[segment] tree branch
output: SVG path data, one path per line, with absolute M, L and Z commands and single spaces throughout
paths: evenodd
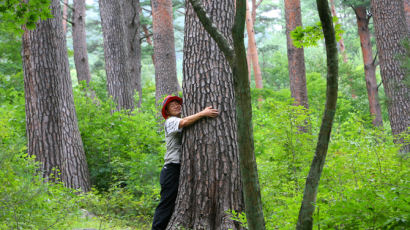
M 255 11 L 257 9 L 262 2 L 264 0 L 259 0 L 255 5 Z
M 185 12 L 179 11 L 181 10 L 176 10 L 176 12 L 181 13 L 179 14 L 185 15 Z
M 189 0 L 198 18 L 205 29 L 207 31 L 217 44 L 219 48 L 224 54 L 230 65 L 233 66 L 234 60 L 234 53 L 233 48 L 229 45 L 228 41 L 224 36 L 216 27 L 212 22 L 209 16 L 205 11 L 199 0 Z
M 381 85 L 382 85 L 383 81 L 382 81 L 378 84 L 377 89 L 378 90 Z
M 73 22 L 68 19 L 64 17 L 62 19 L 71 24 L 72 25 L 74 25 L 74 22 Z
M 142 7 L 140 7 L 142 11 L 143 10 L 149 12 L 151 15 L 152 11 Z
M 377 66 L 378 64 L 378 62 L 376 62 L 378 55 L 378 50 L 376 50 L 376 53 L 374 58 L 372 62 L 372 65 Z
M 67 4 L 62 0 L 60 0 L 60 4 L 61 3 L 71 10 L 74 11 L 74 8 L 72 7 L 68 4 Z

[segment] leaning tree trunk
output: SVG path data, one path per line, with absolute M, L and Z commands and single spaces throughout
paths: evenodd
M 73 41 L 74 59 L 77 75 L 78 82 L 85 81 L 88 85 L 91 79 L 91 76 L 89 68 L 87 47 L 86 40 L 85 22 L 86 16 L 86 7 L 85 0 L 73 0 L 73 18 L 72 31 Z
M 308 99 L 306 81 L 306 75 L 304 55 L 304 48 L 298 48 L 293 45 L 293 41 L 289 33 L 298 26 L 302 26 L 302 21 L 300 4 L 299 0 L 284 0 L 285 8 L 286 28 L 287 44 L 288 66 L 289 71 L 290 87 L 292 96 L 295 100 L 297 105 L 301 105 L 308 109 Z
M 138 93 L 138 102 L 137 106 L 140 107 L 141 105 L 142 94 L 141 77 L 141 46 L 139 34 L 140 28 L 139 0 L 123 0 L 121 5 L 124 22 L 125 40 L 127 48 L 127 59 L 128 71 L 130 75 L 132 87 L 133 87 L 133 95 L 135 91 Z
M 367 16 L 366 7 L 362 6 L 357 7 L 353 8 L 355 12 L 357 20 L 358 32 L 360 38 L 361 44 L 362 53 L 364 65 L 365 77 L 369 104 L 370 112 L 373 117 L 373 126 L 383 126 L 383 122 L 381 113 L 381 109 L 379 101 L 377 80 L 376 79 L 376 66 L 375 62 L 373 58 L 372 49 L 371 39 L 370 35 L 369 24 L 370 17 Z
M 334 116 L 336 111 L 336 107 L 338 88 L 338 60 L 337 43 L 335 37 L 335 31 L 333 25 L 330 9 L 327 0 L 317 0 L 317 6 L 325 40 L 327 60 L 327 80 L 326 101 L 324 114 L 322 121 L 315 153 L 307 178 L 301 207 L 296 228 L 298 230 L 310 230 L 313 226 L 313 216 L 319 183 L 323 167 L 325 162 Z
M 105 64 L 107 79 L 107 86 L 109 95 L 112 96 L 114 101 L 117 105 L 118 110 L 124 109 L 133 110 L 134 106 L 134 90 L 135 88 L 128 69 L 127 60 L 127 55 L 128 53 L 126 45 L 123 16 L 121 10 L 120 1 L 103 0 L 99 0 L 99 3 L 103 36 Z
M 22 50 L 25 89 L 26 111 L 26 124 L 28 143 L 28 155 L 36 155 L 36 160 L 41 161 L 41 169 L 45 178 L 53 180 L 58 177 L 62 180 L 67 187 L 74 188 L 79 188 L 83 191 L 90 191 L 89 174 L 81 137 L 79 132 L 74 104 L 67 52 L 65 35 L 63 31 L 60 3 L 58 0 L 52 0 L 51 5 L 51 10 L 54 18 L 39 22 L 35 30 L 31 31 L 26 29 L 23 35 L 23 52 Z M 61 174 L 56 173 L 53 168 L 58 169 Z
M 404 39 L 409 38 L 409 32 L 407 29 L 405 14 L 402 0 L 391 1 L 387 0 L 373 0 L 371 1 L 376 40 L 380 63 L 380 71 L 386 96 L 388 100 L 387 105 L 391 127 L 393 135 L 406 134 L 410 123 L 410 92 L 408 82 L 406 84 L 406 76 L 400 60 L 407 52 L 401 43 Z M 402 151 L 406 152 L 410 152 L 410 145 L 408 142 L 402 147 Z M 404 143 L 403 138 L 395 137 L 395 143 Z
M 212 106 L 220 111 L 220 115 L 214 119 L 205 119 L 184 130 L 182 160 L 179 191 L 174 212 L 167 229 L 178 229 L 177 226 L 183 226 L 189 229 L 241 229 L 240 225 L 230 219 L 229 210 L 235 210 L 240 212 L 244 210 L 240 172 L 235 113 L 235 104 L 232 74 L 229 64 L 215 42 L 204 29 L 195 14 L 190 4 L 186 2 L 184 57 L 183 63 L 184 79 L 183 83 L 184 93 L 184 107 L 183 114 L 188 115 L 193 114 L 208 106 Z M 213 0 L 206 2 L 206 9 L 218 28 L 232 41 L 230 33 L 233 24 L 234 14 L 233 2 L 229 0 Z
M 156 94 L 156 99 L 157 103 L 161 102 L 165 95 L 176 94 L 180 91 L 180 88 L 177 77 L 175 52 L 174 35 L 172 11 L 172 0 L 151 0 L 152 12 L 153 34 L 154 46 L 155 72 Z
M 260 89 L 263 88 L 263 84 L 261 70 L 260 68 L 258 55 L 256 43 L 255 39 L 254 24 L 254 23 L 252 19 L 251 12 L 249 8 L 247 1 L 246 8 L 247 6 L 246 13 L 246 25 L 248 37 L 248 52 L 249 58 L 248 58 L 252 63 L 254 73 L 255 83 L 255 87 Z M 248 63 L 248 68 L 250 65 L 250 63 Z M 247 73 L 250 73 L 249 69 Z

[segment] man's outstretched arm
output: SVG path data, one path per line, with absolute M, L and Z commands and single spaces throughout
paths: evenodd
M 186 117 L 182 119 L 181 120 L 179 124 L 179 129 L 186 127 L 193 124 L 194 123 L 200 119 L 204 117 L 214 117 L 218 116 L 219 113 L 217 109 L 212 109 L 211 105 L 210 107 L 207 107 L 202 111 L 190 116 Z

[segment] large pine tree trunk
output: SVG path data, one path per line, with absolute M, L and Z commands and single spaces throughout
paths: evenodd
M 409 126 L 410 117 L 409 86 L 406 82 L 405 72 L 401 65 L 400 58 L 406 54 L 405 49 L 401 43 L 405 38 L 409 38 L 409 32 L 407 28 L 404 9 L 402 0 L 391 1 L 387 0 L 371 0 L 377 47 L 380 63 L 380 70 L 385 92 L 388 99 L 387 105 L 388 109 L 389 117 L 393 135 L 397 135 L 406 132 Z M 405 153 L 410 151 L 410 144 L 407 143 L 402 149 Z M 395 143 L 402 143 L 404 139 L 396 138 Z
M 252 61 L 253 71 L 254 71 L 255 85 L 256 88 L 263 88 L 262 76 L 260 68 L 258 55 L 256 43 L 255 38 L 254 25 L 252 19 L 251 10 L 250 12 L 249 7 L 247 1 L 246 8 L 247 6 L 246 13 L 246 25 L 248 37 L 248 53 L 250 61 Z M 250 64 L 248 64 L 249 68 Z
M 88 169 L 75 111 L 66 45 L 65 35 L 63 31 L 60 3 L 58 0 L 53 0 L 51 4 L 52 13 L 54 18 L 39 22 L 33 31 L 25 30 L 23 37 L 23 62 L 25 89 L 26 111 L 26 123 L 28 143 L 28 153 L 36 156 L 36 160 L 41 161 L 41 169 L 45 178 L 51 179 L 51 174 L 61 179 L 67 187 L 79 188 L 83 191 L 89 191 L 90 185 Z M 52 170 L 55 166 L 61 173 L 60 176 Z
M 376 74 L 376 66 L 373 60 L 372 47 L 369 26 L 369 19 L 371 18 L 367 16 L 366 6 L 359 6 L 354 9 L 357 20 L 358 32 L 360 39 L 364 65 L 365 77 L 368 96 L 370 112 L 373 117 L 373 124 L 376 126 L 383 126 L 383 122 L 381 113 L 381 109 L 379 101 L 378 92 L 378 87 L 375 72 Z
M 138 93 L 139 98 L 137 106 L 140 107 L 141 103 L 142 96 L 141 75 L 141 46 L 139 34 L 140 28 L 139 0 L 121 0 L 122 11 L 124 22 L 125 40 L 127 48 L 127 62 L 132 85 L 133 89 L 133 95 L 135 91 Z
M 172 11 L 172 0 L 151 0 L 152 12 L 153 33 L 154 47 L 155 71 L 156 93 L 156 99 L 158 103 L 161 102 L 164 96 L 170 94 L 177 94 L 180 89 L 177 77 L 175 52 L 174 35 Z
M 184 90 L 184 104 L 183 114 L 188 115 L 198 112 L 206 106 L 212 106 L 220 111 L 220 115 L 214 119 L 205 119 L 184 130 L 182 161 L 179 191 L 174 213 L 167 229 L 178 229 L 177 226 L 183 226 L 189 229 L 241 229 L 238 223 L 230 220 L 228 210 L 244 211 L 241 181 L 239 167 L 239 155 L 237 143 L 237 134 L 235 114 L 235 106 L 233 82 L 231 69 L 226 59 L 214 41 L 204 29 L 195 14 L 190 4 L 187 1 L 186 6 L 184 56 L 183 66 L 184 76 L 183 86 Z M 231 32 L 234 16 L 234 3 L 230 0 L 202 1 L 207 11 L 215 24 L 231 42 Z
M 86 39 L 85 23 L 86 15 L 86 9 L 85 0 L 74 0 L 73 5 L 73 19 L 72 29 L 74 56 L 74 58 L 78 81 L 84 81 L 88 84 L 91 80 L 91 76 L 89 68 L 87 48 Z
M 290 83 L 291 95 L 295 100 L 297 104 L 308 108 L 308 99 L 307 92 L 305 67 L 304 52 L 304 48 L 296 48 L 293 44 L 292 38 L 290 36 L 290 32 L 298 26 L 302 26 L 300 0 L 284 0 L 285 6 L 286 29 L 287 41 L 288 64 Z
M 336 108 L 338 89 L 338 57 L 337 44 L 330 9 L 327 0 L 317 0 L 317 6 L 326 44 L 327 68 L 327 84 L 325 109 L 320 130 L 314 157 L 310 167 L 309 173 L 306 179 L 306 183 L 303 196 L 302 204 L 299 213 L 296 229 L 299 230 L 311 230 L 313 226 L 313 214 L 315 210 L 315 206 L 320 178 L 324 166 L 327 153 L 334 116 L 336 112 Z
M 107 86 L 109 95 L 112 96 L 114 101 L 117 105 L 117 109 L 128 109 L 132 110 L 134 107 L 134 93 L 135 85 L 132 80 L 129 72 L 127 63 L 128 53 L 124 28 L 123 14 L 121 10 L 120 1 L 103 0 L 99 0 L 102 30 L 103 32 L 104 48 L 105 64 L 107 79 Z

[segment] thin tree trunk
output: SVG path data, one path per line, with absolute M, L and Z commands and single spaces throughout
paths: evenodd
M 64 0 L 63 3 L 63 11 L 62 22 L 64 34 L 66 34 L 67 28 L 68 11 L 68 0 Z
M 139 0 L 123 0 L 121 2 L 122 10 L 121 10 L 124 20 L 125 42 L 126 43 L 127 57 L 128 73 L 130 74 L 131 82 L 133 89 L 133 96 L 137 91 L 138 95 L 138 99 L 137 106 L 140 107 L 142 98 L 141 73 L 141 47 L 139 33 L 140 24 L 139 5 Z
M 51 1 L 51 11 L 55 18 L 39 22 L 35 30 L 30 31 L 26 29 L 23 35 L 23 49 L 22 53 L 25 89 L 26 113 L 26 124 L 28 143 L 28 155 L 36 155 L 36 160 L 41 161 L 41 169 L 45 178 L 51 181 L 58 177 L 69 188 L 78 188 L 85 192 L 90 190 L 89 173 L 75 111 L 66 45 L 65 33 L 63 32 L 60 2 L 56 0 Z M 53 168 L 59 170 L 60 175 Z
M 257 88 L 263 88 L 262 76 L 261 73 L 258 56 L 257 48 L 255 38 L 254 28 L 251 13 L 249 9 L 247 1 L 246 2 L 246 25 L 248 36 L 248 51 L 251 61 L 252 59 L 253 72 L 254 70 L 255 86 Z
M 407 30 L 409 34 L 410 32 L 410 0 L 403 0 L 405 14 L 407 26 Z
M 85 81 L 88 85 L 91 79 L 91 76 L 89 68 L 87 47 L 86 40 L 85 22 L 86 16 L 86 7 L 85 0 L 73 0 L 73 21 L 72 30 L 74 55 L 74 59 L 77 75 L 78 82 Z
M 313 226 L 313 215 L 315 208 L 317 193 L 320 179 L 327 153 L 330 136 L 334 117 L 336 110 L 338 87 L 338 57 L 337 44 L 330 9 L 327 0 L 317 0 L 317 6 L 322 27 L 325 39 L 327 60 L 327 79 L 326 102 L 324 114 L 322 121 L 315 153 L 307 178 L 301 207 L 296 228 L 298 230 L 310 230 Z
M 156 99 L 157 103 L 162 102 L 164 96 L 171 94 L 176 94 L 181 90 L 177 79 L 176 62 L 175 52 L 174 35 L 172 11 L 172 0 L 151 0 L 153 31 L 154 44 L 155 70 L 156 94 Z
M 250 53 L 249 45 L 248 43 L 247 54 L 247 60 L 248 76 L 250 84 L 251 82 L 251 77 L 252 79 L 251 75 L 252 73 L 251 69 L 252 65 L 252 61 Z
M 308 99 L 306 81 L 306 75 L 304 55 L 304 48 L 298 48 L 293 45 L 293 41 L 289 33 L 298 26 L 302 26 L 301 9 L 299 0 L 284 0 L 285 8 L 286 27 L 287 43 L 288 64 L 290 84 L 291 94 L 295 101 L 297 105 L 301 105 L 308 109 Z
M 370 35 L 369 24 L 370 17 L 367 16 L 366 6 L 359 6 L 354 8 L 357 20 L 358 32 L 360 38 L 363 57 L 366 84 L 369 102 L 370 112 L 373 117 L 373 126 L 383 126 L 383 122 L 381 113 L 381 109 L 379 101 L 377 80 L 376 79 L 376 66 L 373 60 L 372 47 Z
M 128 69 L 127 60 L 127 55 L 128 53 L 126 43 L 123 18 L 119 1 L 103 0 L 99 0 L 100 13 L 101 17 L 101 22 L 103 34 L 104 48 L 105 64 L 107 79 L 107 86 L 109 94 L 117 105 L 117 110 L 125 109 L 130 110 L 134 110 L 134 99 L 133 97 L 135 88 Z
M 347 63 L 348 61 L 347 54 L 345 50 L 345 47 L 343 37 L 341 37 L 338 43 L 339 44 L 340 52 L 342 55 L 344 63 Z M 331 10 L 333 17 L 337 17 L 336 11 L 334 3 L 334 0 L 330 0 L 331 8 Z
M 402 0 L 393 1 L 383 0 L 373 0 L 371 1 L 376 40 L 380 63 L 380 71 L 386 96 L 388 100 L 387 106 L 393 135 L 397 135 L 407 133 L 410 121 L 410 107 L 409 94 L 410 96 L 409 85 L 405 83 L 407 78 L 404 70 L 401 65 L 400 58 L 406 54 L 406 50 L 401 43 L 404 39 L 409 38 L 409 32 L 407 28 L 404 9 Z M 402 148 L 403 152 L 410 152 L 410 144 L 407 142 Z M 395 143 L 404 143 L 403 138 L 395 137 Z
M 146 40 L 148 44 L 152 47 L 153 47 L 153 42 L 152 44 L 151 36 L 148 30 L 146 25 L 142 25 L 143 30 L 146 37 Z M 155 60 L 153 52 L 151 56 L 153 64 L 155 67 Z

